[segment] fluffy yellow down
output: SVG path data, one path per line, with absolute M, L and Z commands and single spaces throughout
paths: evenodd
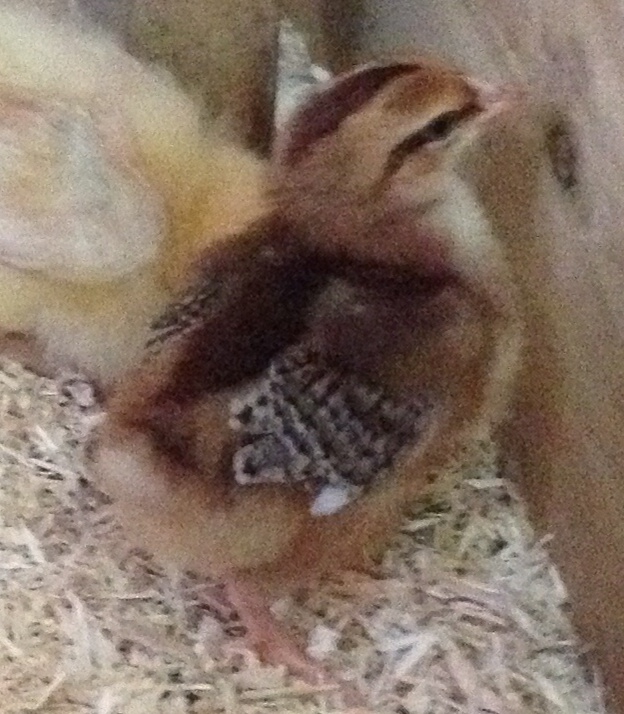
M 54 21 L 31 10 L 0 8 L 0 152 L 17 156 L 17 173 L 23 147 L 30 147 L 29 170 L 40 165 L 42 174 L 32 177 L 34 188 L 21 204 L 24 216 L 9 215 L 9 168 L 0 169 L 0 329 L 34 334 L 55 363 L 76 367 L 107 384 L 136 359 L 150 321 L 183 279 L 185 268 L 204 247 L 245 226 L 265 209 L 265 166 L 258 158 L 215 133 L 208 135 L 200 128 L 200 109 L 164 71 L 139 63 L 102 32 Z M 99 150 L 102 163 L 120 169 L 109 173 L 109 185 L 123 176 L 144 191 L 145 200 L 136 200 L 131 212 L 124 213 L 113 203 L 124 191 L 109 191 L 108 206 L 97 206 L 97 177 L 89 176 L 89 189 L 82 174 L 60 163 L 53 173 L 43 150 L 40 163 L 33 162 L 31 133 L 37 120 L 58 129 L 51 117 L 58 106 L 91 122 L 93 138 L 80 138 L 76 154 Z M 88 211 L 96 226 L 90 234 L 77 219 L 71 224 L 78 237 L 74 245 L 72 230 L 65 231 L 55 211 L 71 218 L 75 206 Z M 29 243 L 32 225 L 46 225 L 41 216 L 62 227 Z M 149 232 L 142 223 L 122 218 L 146 212 L 150 201 L 156 206 Z M 106 224 L 96 225 L 99 215 L 106 215 Z M 14 229 L 20 220 L 29 230 Z M 88 243 L 97 234 L 98 246 Z M 56 176 L 65 181 L 60 190 Z M 85 170 L 96 172 L 93 162 Z

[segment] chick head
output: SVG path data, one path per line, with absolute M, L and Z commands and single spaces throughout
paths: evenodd
M 402 260 L 402 236 L 408 226 L 425 225 L 428 214 L 457 197 L 457 165 L 465 150 L 493 124 L 492 120 L 514 105 L 521 96 L 518 88 L 493 85 L 472 77 L 461 70 L 433 59 L 409 58 L 364 65 L 331 81 L 312 94 L 295 112 L 277 140 L 275 158 L 285 210 L 293 222 L 304 227 L 311 241 L 324 241 L 324 248 L 335 252 L 363 253 L 375 243 L 378 258 L 385 250 L 397 260 Z

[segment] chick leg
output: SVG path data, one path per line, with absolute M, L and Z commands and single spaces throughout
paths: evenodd
M 258 589 L 246 582 L 238 580 L 229 580 L 226 585 L 227 596 L 234 607 L 247 631 L 247 637 L 254 650 L 267 662 L 276 665 L 285 665 L 289 671 L 311 684 L 318 684 L 329 679 L 325 669 L 311 660 L 306 655 L 290 634 L 281 627 L 272 614 L 266 598 Z
M 352 686 L 340 681 L 329 673 L 324 667 L 310 659 L 287 631 L 281 627 L 271 612 L 266 596 L 251 584 L 243 581 L 230 579 L 226 584 L 226 592 L 231 604 L 235 607 L 242 622 L 247 630 L 247 636 L 251 645 L 264 661 L 277 665 L 285 665 L 289 671 L 313 686 L 324 685 L 334 686 L 342 701 L 342 705 L 354 708 L 347 710 L 355 714 L 371 714 L 362 695 Z

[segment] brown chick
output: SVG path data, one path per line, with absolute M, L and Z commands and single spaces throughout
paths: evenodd
M 347 569 L 371 572 L 399 526 L 404 509 L 422 492 L 429 473 L 451 459 L 462 438 L 502 419 L 520 348 L 520 323 L 507 267 L 475 198 L 455 172 L 455 160 L 505 104 L 504 96 L 453 69 L 426 60 L 364 66 L 320 89 L 295 114 L 276 150 L 276 211 L 206 256 L 192 287 L 156 325 L 149 358 L 120 387 L 90 448 L 96 480 L 114 499 L 124 522 L 137 540 L 163 560 L 222 580 L 254 643 L 268 660 L 284 663 L 309 680 L 323 675 L 270 616 L 268 597 Z

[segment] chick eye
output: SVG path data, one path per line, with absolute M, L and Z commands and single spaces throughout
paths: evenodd
M 468 112 L 460 110 L 453 110 L 439 115 L 419 130 L 410 135 L 393 148 L 388 158 L 386 173 L 390 174 L 399 169 L 407 157 L 427 145 L 447 139 L 459 125 L 465 117 Z
M 422 144 L 429 143 L 446 139 L 459 124 L 462 117 L 462 113 L 458 111 L 449 111 L 439 116 L 430 122 L 422 129 L 417 133 L 420 135 Z

